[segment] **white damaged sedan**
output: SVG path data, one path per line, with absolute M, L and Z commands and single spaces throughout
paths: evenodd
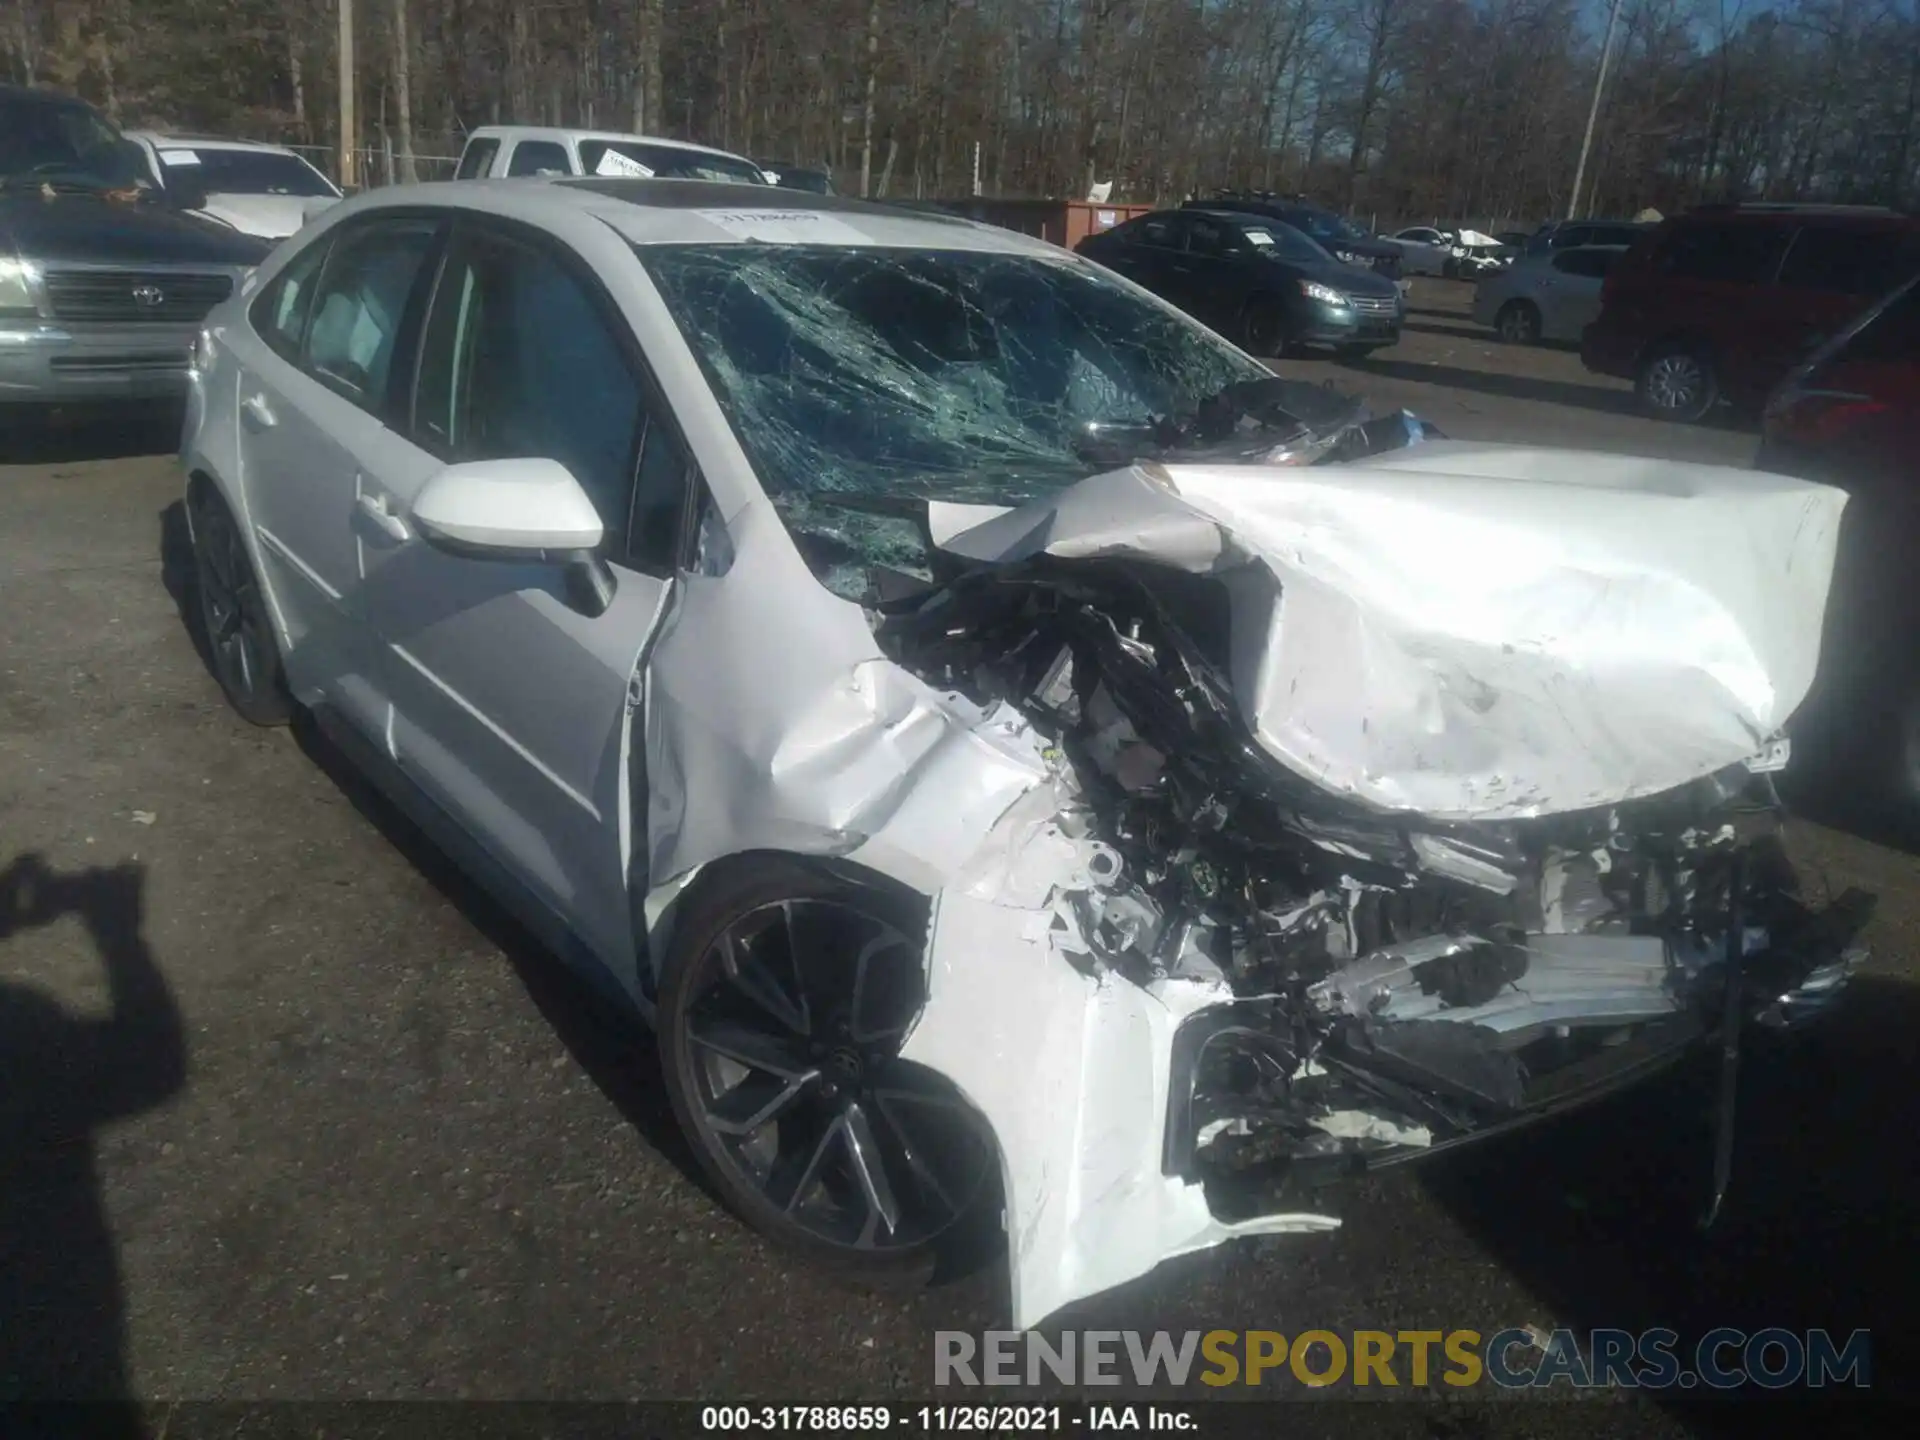
M 1017 1325 L 1235 1234 L 1329 1229 L 1299 1182 L 1429 1154 L 1582 1103 L 1716 1038 L 1727 1059 L 1716 1195 L 1726 1185 L 1740 1031 L 1817 1013 L 1855 962 L 1870 897 L 1804 904 L 1777 838 L 1778 734 L 1813 680 L 1843 495 L 1789 479 L 1692 465 L 1455 442 L 1321 388 L 1283 381 L 1144 291 L 1053 247 L 999 229 L 828 198 L 671 181 L 406 186 L 347 201 L 283 246 L 206 322 L 183 447 L 201 622 L 218 680 L 243 717 L 276 724 L 303 710 L 562 957 L 657 1026 L 671 1100 L 708 1175 L 743 1216 L 787 1246 L 853 1269 L 914 1268 L 979 1225 L 1006 1229 Z

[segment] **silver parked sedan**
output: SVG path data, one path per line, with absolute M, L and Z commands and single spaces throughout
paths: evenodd
M 277 249 L 199 336 L 183 455 L 202 637 L 233 707 L 262 725 L 307 713 L 498 898 L 659 1033 L 665 1086 L 703 1168 L 738 1212 L 793 1249 L 861 1271 L 919 1268 L 977 1229 L 1007 1235 L 1016 1326 L 1232 1236 L 1332 1228 L 1272 1181 L 1398 1162 L 1505 1131 L 1633 1081 L 1693 1042 L 1816 1014 L 1845 979 L 1869 904 L 1851 893 L 1816 914 L 1797 899 L 1769 800 L 1780 728 L 1812 679 L 1842 495 L 1798 480 L 1616 456 L 1459 443 L 1320 386 L 1282 379 L 1138 287 L 1040 241 L 965 221 L 762 187 L 586 178 L 393 188 L 343 202 Z
M 1598 316 L 1605 278 L 1624 251 L 1625 247 L 1587 246 L 1525 254 L 1508 267 L 1478 282 L 1472 311 L 1476 323 L 1490 327 L 1508 343 L 1531 344 L 1546 341 L 1577 343 L 1583 330 Z

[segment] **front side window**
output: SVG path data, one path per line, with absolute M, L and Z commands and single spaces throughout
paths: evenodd
M 489 173 L 500 142 L 491 136 L 470 140 L 463 152 L 455 175 L 455 179 L 468 179 L 484 177 Z
M 869 565 L 923 568 L 925 547 L 907 511 L 924 498 L 1008 504 L 1053 492 L 1110 466 L 1091 441 L 1104 427 L 1144 427 L 1163 417 L 1192 415 L 1200 401 L 1234 382 L 1263 378 L 1268 371 L 1204 329 L 1133 293 L 1098 267 L 1084 262 L 1026 255 L 745 244 L 721 246 L 646 246 L 639 251 L 767 492 L 830 587 L 857 594 Z
M 1224 256 L 1229 247 L 1227 230 L 1219 222 L 1199 217 L 1191 217 L 1187 223 L 1188 249 L 1195 254 L 1210 257 Z
M 1659 272 L 1678 278 L 1731 284 L 1762 285 L 1771 283 L 1790 234 L 1784 226 L 1735 222 L 1698 224 L 1679 227 L 1671 233 L 1655 265 Z
M 456 244 L 442 273 L 425 331 L 413 413 L 413 430 L 424 446 L 451 462 L 544 456 L 565 465 L 594 502 L 616 555 L 627 529 L 641 407 L 639 382 L 608 319 L 583 281 L 553 253 L 509 236 L 474 232 Z
M 567 152 L 559 143 L 546 141 L 522 141 L 515 146 L 510 159 L 508 174 L 513 177 L 542 176 L 565 176 L 570 174 Z
M 399 331 L 409 297 L 437 233 L 438 222 L 426 218 L 368 222 L 341 233 L 334 242 L 314 293 L 303 353 L 305 367 L 318 378 L 363 406 L 377 409 L 383 405 Z

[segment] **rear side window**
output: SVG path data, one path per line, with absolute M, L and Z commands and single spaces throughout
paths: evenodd
M 309 247 L 281 272 L 252 303 L 249 314 L 254 330 L 283 358 L 297 364 L 302 350 L 308 318 L 311 312 L 314 283 L 333 243 L 329 238 Z
M 1555 254 L 1552 261 L 1553 268 L 1566 274 L 1586 278 L 1604 278 L 1614 266 L 1621 252 L 1609 249 L 1585 248 L 1564 250 Z
M 546 141 L 523 141 L 514 146 L 507 174 L 516 177 L 547 175 L 565 176 L 571 173 L 565 148 L 558 143 Z
M 1624 225 L 1594 225 L 1588 230 L 1587 237 L 1582 243 L 1589 245 L 1628 247 L 1644 233 L 1639 227 Z
M 1168 217 L 1155 214 L 1131 223 L 1114 233 L 1126 243 L 1141 244 L 1162 247 L 1171 247 L 1176 243 L 1173 225 Z
M 1764 285 L 1772 283 L 1791 232 L 1785 227 L 1773 224 L 1707 223 L 1678 226 L 1669 236 L 1654 263 L 1656 272 L 1676 278 L 1740 285 Z
M 382 408 L 400 328 L 412 290 L 437 234 L 438 222 L 426 219 L 396 219 L 359 225 L 336 238 L 315 291 L 303 350 L 304 367 L 317 378 L 368 409 Z
M 1863 230 L 1832 226 L 1803 228 L 1788 251 L 1778 279 L 1781 287 L 1837 293 L 1867 299 L 1879 297 L 1920 269 L 1920 250 L 1913 233 L 1903 230 Z
M 499 142 L 496 138 L 486 137 L 470 141 L 463 152 L 454 178 L 459 179 L 481 178 L 488 174 L 499 148 Z

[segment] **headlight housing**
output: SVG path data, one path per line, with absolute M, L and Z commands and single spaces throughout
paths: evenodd
M 1303 280 L 1298 282 L 1301 293 L 1305 298 L 1345 309 L 1350 303 L 1348 297 L 1337 289 L 1317 282 Z
M 29 262 L 9 256 L 0 256 L 0 319 L 39 318 L 41 313 L 39 301 L 40 289 L 40 276 L 37 268 Z

